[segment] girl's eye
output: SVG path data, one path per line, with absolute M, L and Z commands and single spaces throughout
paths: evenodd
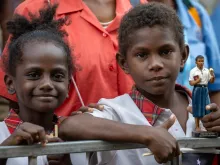
M 26 76 L 27 78 L 31 80 L 35 80 L 40 78 L 40 73 L 34 72 L 30 72 L 32 73 L 28 73 Z
M 63 81 L 65 77 L 65 75 L 61 73 L 57 73 L 53 75 L 53 79 L 56 81 Z
M 171 49 L 170 49 L 165 49 L 167 50 L 162 50 L 160 53 L 160 55 L 166 55 L 164 56 L 169 55 L 173 52 Z
M 136 55 L 137 57 L 142 59 L 147 57 L 147 54 L 145 53 L 137 53 Z

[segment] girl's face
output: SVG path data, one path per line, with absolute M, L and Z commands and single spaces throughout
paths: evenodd
M 16 76 L 11 78 L 13 82 L 7 87 L 15 89 L 16 93 L 18 99 L 19 107 L 25 107 L 40 112 L 52 112 L 59 106 L 63 103 L 66 98 L 68 94 L 69 76 L 68 74 L 67 57 L 65 53 L 62 48 L 58 47 L 50 42 L 40 42 L 38 43 L 34 42 L 26 45 L 23 49 L 23 54 L 21 63 L 17 64 L 16 72 Z
M 174 33 L 170 29 L 163 27 L 155 26 L 151 28 L 145 27 L 140 29 L 136 31 L 132 34 L 130 46 L 127 51 L 126 57 L 124 57 L 124 63 L 121 63 L 122 67 L 125 71 L 125 72 L 130 74 L 135 82 L 137 87 L 144 93 L 154 95 L 162 95 L 170 91 L 170 89 L 174 87 L 176 79 L 181 67 L 183 67 L 188 55 L 186 51 L 181 53 L 179 45 L 175 39 Z

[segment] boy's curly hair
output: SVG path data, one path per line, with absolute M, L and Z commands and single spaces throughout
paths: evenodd
M 65 31 L 61 29 L 63 25 L 67 25 L 67 19 L 65 18 L 56 19 L 54 18 L 58 5 L 56 4 L 52 6 L 48 5 L 48 7 L 39 10 L 39 16 L 29 13 L 30 20 L 21 15 L 16 14 L 13 19 L 7 22 L 7 31 L 11 34 L 10 38 L 10 42 L 8 47 L 9 55 L 4 56 L 3 59 L 4 68 L 7 73 L 15 77 L 15 72 L 17 64 L 22 61 L 23 48 L 27 43 L 36 42 L 53 42 L 56 46 L 61 47 L 66 54 L 67 58 L 67 62 L 69 74 L 70 76 L 75 70 L 73 63 L 73 59 L 71 57 L 71 51 L 69 46 L 64 40 L 64 36 L 68 35 Z
M 119 42 L 119 51 L 122 55 L 126 56 L 128 48 L 130 47 L 131 42 L 134 32 L 141 28 L 159 26 L 165 28 L 169 28 L 174 33 L 175 39 L 178 43 L 180 47 L 181 52 L 182 51 L 184 47 L 184 40 L 183 27 L 177 15 L 174 10 L 161 3 L 153 2 L 152 3 L 144 4 L 135 7 L 128 12 L 123 18 L 120 25 L 119 30 L 119 34 L 118 38 Z

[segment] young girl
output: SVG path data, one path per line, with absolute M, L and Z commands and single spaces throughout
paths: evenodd
M 48 139 L 47 135 L 53 133 L 55 125 L 59 124 L 59 118 L 54 114 L 54 110 L 61 105 L 68 96 L 69 82 L 74 69 L 68 44 L 62 39 L 66 33 L 60 29 L 65 23 L 67 19 L 61 19 L 55 20 L 53 19 L 57 6 L 56 5 L 40 10 L 38 17 L 30 13 L 30 20 L 27 20 L 24 16 L 15 15 L 14 20 L 7 22 L 7 28 L 11 36 L 11 41 L 9 45 L 9 56 L 3 59 L 6 74 L 4 79 L 9 93 L 14 95 L 16 92 L 19 108 L 17 109 L 11 109 L 8 116 L 4 121 L 0 123 L 0 142 L 1 146 L 18 145 L 28 145 L 40 142 L 43 146 L 49 141 L 60 141 L 60 139 Z M 28 157 L 23 157 L 21 158 L 0 159 L 0 164 L 15 165 L 23 165 L 28 164 Z M 44 156 L 38 156 L 38 165 L 45 165 L 51 162 Z M 69 160 L 62 160 L 57 164 L 70 164 Z M 54 159 L 50 161 L 54 163 Z
M 183 68 L 188 56 L 188 46 L 184 44 L 183 28 L 175 12 L 171 9 L 162 4 L 156 3 L 148 3 L 150 4 L 135 7 L 125 15 L 121 22 L 119 30 L 119 52 L 117 55 L 117 61 L 126 74 L 130 74 L 136 84 L 130 93 L 111 99 L 102 99 L 98 102 L 105 106 L 103 111 L 95 111 L 91 114 L 84 114 L 67 118 L 61 125 L 60 130 L 60 134 L 65 140 L 88 139 L 99 139 L 111 141 L 117 141 L 143 143 L 152 152 L 154 156 L 143 157 L 142 154 L 148 151 L 146 149 L 141 149 L 99 152 L 90 154 L 90 164 L 103 165 L 135 165 L 154 165 L 165 162 L 178 155 L 179 151 L 178 146 L 170 135 L 167 130 L 175 137 L 191 137 L 191 132 L 195 129 L 195 125 L 193 116 L 187 112 L 187 107 L 191 101 L 191 93 L 184 88 L 175 84 L 178 73 Z M 214 111 L 202 119 L 206 129 L 220 132 L 220 110 L 216 105 L 212 104 L 207 108 Z M 177 120 L 173 122 L 169 119 L 174 114 Z M 184 157 L 184 165 L 190 160 Z M 199 157 L 198 156 L 194 163 L 194 165 Z M 211 162 L 207 158 L 206 162 Z

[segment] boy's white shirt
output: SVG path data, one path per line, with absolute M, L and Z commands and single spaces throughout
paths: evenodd
M 92 114 L 93 116 L 107 119 L 129 124 L 142 125 L 151 126 L 142 113 L 128 94 L 124 94 L 113 99 L 102 99 L 98 102 L 105 107 L 103 111 L 95 110 Z M 115 151 L 95 152 L 88 155 L 89 159 L 89 165 L 122 165 L 124 164 L 129 165 L 139 164 L 137 165 L 156 165 L 158 164 L 155 160 L 153 156 L 147 156 L 143 157 L 142 154 L 150 151 L 147 149 L 134 149 L 130 150 L 119 150 Z M 188 113 L 188 119 L 186 125 L 186 132 L 185 134 L 179 123 L 177 119 L 169 131 L 174 137 L 191 137 L 192 132 L 195 128 L 195 123 L 192 114 Z M 172 113 L 168 108 L 164 112 L 163 116 L 168 118 Z M 191 104 L 191 99 L 188 95 L 189 104 Z M 159 125 L 159 122 L 154 124 Z
M 8 158 L 6 165 L 28 165 L 28 157 L 19 157 L 17 158 Z M 6 139 L 10 136 L 10 133 L 4 121 L 2 122 L 0 122 L 0 144 Z M 45 156 L 38 156 L 37 159 L 37 165 L 48 165 L 47 157 Z
M 193 68 L 190 72 L 189 81 L 193 81 L 194 80 L 194 76 L 198 76 L 202 79 L 201 80 L 198 84 L 200 84 L 207 85 L 211 78 L 212 77 L 210 73 L 209 69 L 203 67 L 203 68 L 201 71 L 197 66 Z

